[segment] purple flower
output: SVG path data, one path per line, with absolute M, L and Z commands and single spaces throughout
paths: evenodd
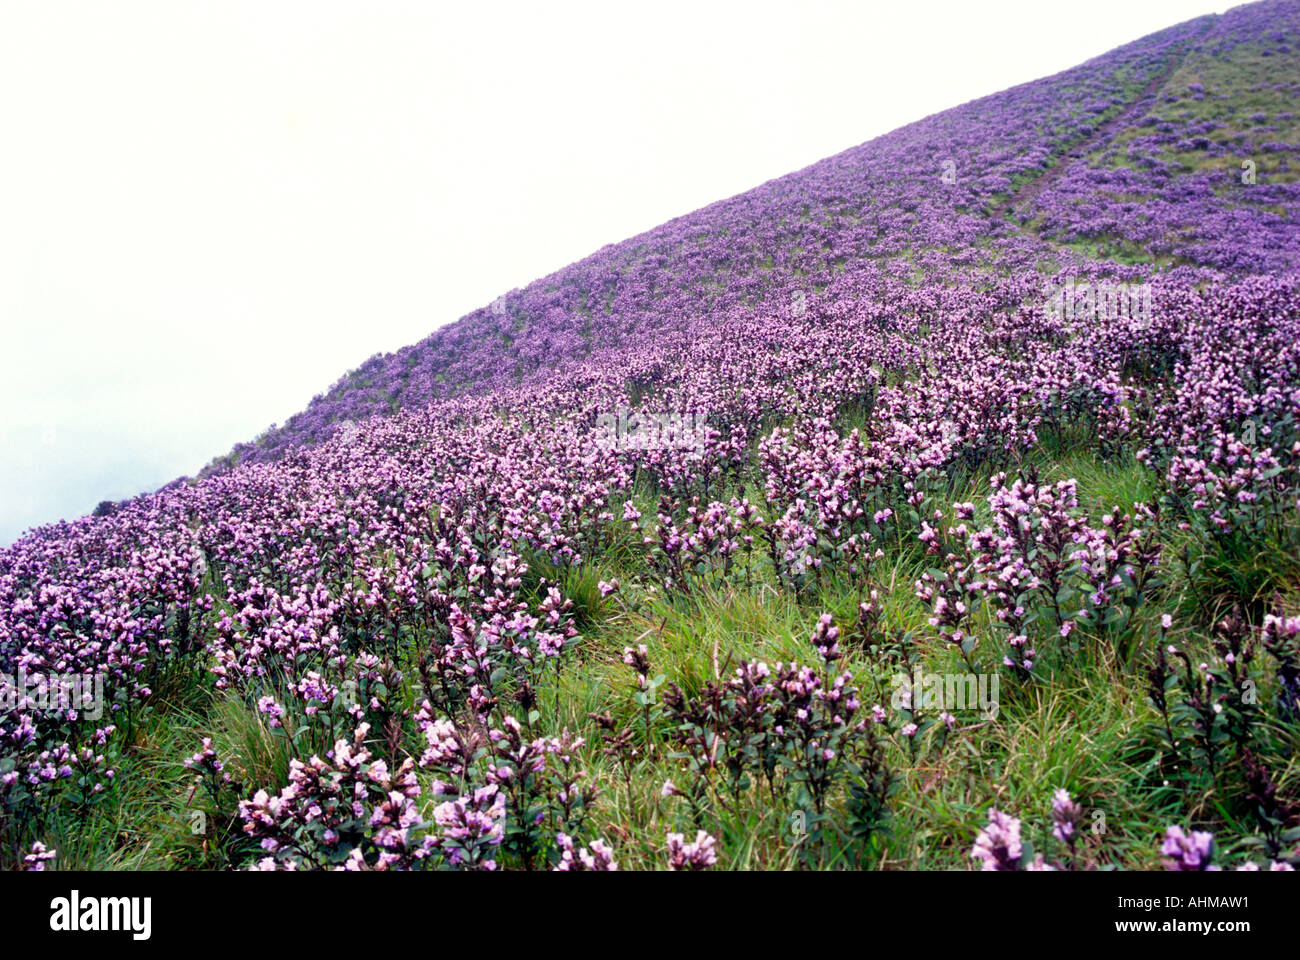
M 982 863 L 981 869 L 985 871 L 1013 871 L 1018 869 L 1022 851 L 1020 821 L 991 807 L 988 813 L 988 824 L 978 834 L 970 856 Z
M 666 842 L 669 861 L 669 870 L 686 871 L 703 870 L 717 863 L 716 840 L 704 830 L 699 830 L 694 841 L 687 843 L 681 833 L 668 833 Z
M 1213 835 L 1207 832 L 1194 832 L 1189 835 L 1179 826 L 1171 825 L 1167 829 L 1161 851 L 1165 859 L 1162 861 L 1166 870 L 1175 871 L 1213 871 L 1219 869 L 1210 863 L 1214 845 Z

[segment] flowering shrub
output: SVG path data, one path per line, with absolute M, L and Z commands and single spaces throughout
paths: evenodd
M 1186 767 L 1190 776 L 1208 775 L 1212 782 L 1220 775 L 1230 749 L 1239 759 L 1249 753 L 1261 715 L 1255 678 L 1249 669 L 1255 655 L 1251 629 L 1238 611 L 1216 623 L 1214 631 L 1215 660 L 1194 664 L 1187 652 L 1172 644 L 1156 647 L 1153 662 L 1148 670 L 1149 696 L 1162 715 L 1163 748 L 1168 751 L 1171 768 Z M 1172 621 L 1166 614 L 1161 636 Z
M 57 857 L 57 851 L 46 847 L 43 843 L 37 841 L 32 844 L 30 853 L 24 856 L 22 870 L 36 872 L 43 872 L 47 869 L 47 865 L 55 861 Z
M 689 592 L 695 583 L 714 583 L 724 581 L 732 574 L 733 567 L 743 564 L 748 572 L 754 539 L 750 529 L 763 523 L 749 502 L 732 501 L 731 506 L 714 501 L 701 509 L 696 497 L 682 510 L 680 505 L 665 497 L 660 500 L 657 526 L 643 537 L 648 563 L 668 590 Z M 634 523 L 640 516 L 630 502 L 624 516 Z M 681 514 L 680 523 L 674 514 Z
M 1078 868 L 1079 859 L 1076 855 L 1078 824 L 1084 812 L 1062 788 L 1053 797 L 1051 816 L 1053 824 L 1051 835 L 1066 855 L 1064 859 L 1049 861 L 1040 853 L 1034 853 L 1031 844 L 1022 838 L 1022 821 L 992 806 L 988 811 L 988 823 L 978 832 L 970 855 L 986 871 L 1049 871 Z M 1218 871 L 1222 868 L 1213 862 L 1217 848 L 1213 834 L 1206 831 L 1185 831 L 1180 825 L 1169 825 L 1159 850 L 1164 870 L 1181 872 Z M 1270 860 L 1267 870 L 1289 872 L 1295 869 L 1291 861 L 1300 862 L 1300 850 L 1288 858 Z M 1236 869 L 1259 871 L 1261 867 L 1256 861 L 1245 861 Z
M 705 831 L 699 830 L 694 841 L 687 843 L 681 833 L 668 833 L 667 838 L 668 864 L 671 871 L 699 871 L 715 865 L 717 861 L 716 840 Z
M 1020 821 L 994 808 L 990 808 L 988 815 L 988 824 L 977 836 L 971 856 L 981 862 L 983 871 L 1011 871 L 1019 868 L 1023 853 Z
M 580 836 L 599 791 L 583 784 L 587 774 L 576 758 L 585 741 L 566 732 L 558 737 L 528 737 L 522 724 L 510 714 L 504 717 L 500 727 L 483 727 L 436 716 L 427 702 L 417 717 L 427 745 L 418 765 L 434 774 L 433 793 L 444 799 L 438 810 L 439 824 L 455 830 L 452 864 L 496 864 L 486 856 L 488 846 L 500 846 L 517 857 L 528 870 L 550 858 L 562 858 L 567 849 L 556 838 L 563 835 L 571 845 L 574 836 Z
M 1189 835 L 1180 827 L 1175 825 L 1168 828 L 1161 850 L 1165 858 L 1163 864 L 1166 870 L 1177 871 L 1212 871 L 1220 868 L 1210 865 L 1214 843 L 1212 834 L 1198 830 Z
M 244 831 L 270 855 L 257 863 L 260 869 L 297 869 L 302 867 L 344 869 L 410 869 L 447 843 L 449 861 L 457 862 L 465 840 L 445 816 L 438 818 L 444 836 L 418 836 L 425 825 L 414 800 L 421 792 L 414 775 L 414 763 L 408 759 L 395 772 L 363 746 L 369 727 L 363 724 L 357 728 L 351 741 L 339 739 L 325 759 L 313 755 L 306 763 L 295 759 L 291 762 L 290 783 L 276 797 L 263 790 L 238 805 Z
M 861 706 L 851 673 L 834 671 L 834 665 L 840 658 L 839 631 L 828 614 L 821 616 L 812 639 L 822 663 L 822 669 L 791 663 L 744 662 L 725 683 L 708 682 L 696 697 L 687 696 L 673 683 L 663 694 L 664 716 L 672 726 L 671 736 L 693 779 L 686 792 L 670 785 L 665 795 L 686 795 L 698 812 L 707 809 L 715 782 L 733 797 L 763 782 L 774 798 L 781 791 L 791 796 L 794 808 L 801 812 L 801 830 L 814 839 L 824 835 L 830 795 L 838 785 L 849 785 L 848 830 L 861 840 L 870 835 L 885 815 L 885 801 L 892 782 L 874 727 L 875 718 L 857 719 Z
M 971 532 L 966 522 L 974 517 L 974 504 L 960 502 L 953 507 L 957 525 L 946 527 L 944 535 L 924 521 L 919 538 L 932 554 L 944 553 L 945 569 L 925 572 L 915 586 L 917 596 L 931 605 L 930 623 L 943 639 L 958 646 L 969 664 L 977 641 L 970 631 L 976 605 L 986 604 L 1007 639 L 1002 664 L 1021 677 L 1031 676 L 1039 650 L 1048 643 L 1063 646 L 1080 624 L 1101 628 L 1126 624 L 1158 582 L 1154 576 L 1161 554 L 1157 511 L 1139 503 L 1133 516 L 1115 510 L 1103 516 L 1097 529 L 1079 509 L 1075 480 L 1042 485 L 1032 469 L 1009 485 L 1003 472 L 993 475 L 988 503 L 995 525 Z
M 1300 617 L 1281 617 L 1270 614 L 1265 617 L 1260 633 L 1261 644 L 1274 659 L 1277 666 L 1278 706 L 1282 716 L 1289 719 L 1300 717 Z
M 589 847 L 577 847 L 571 838 L 561 832 L 556 837 L 556 844 L 562 852 L 560 862 L 553 870 L 573 872 L 580 871 L 609 872 L 618 870 L 611 847 L 602 840 L 593 840 Z

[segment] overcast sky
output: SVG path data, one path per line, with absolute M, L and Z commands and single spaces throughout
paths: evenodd
M 86 513 L 98 502 L 157 488 L 289 416 L 368 356 L 410 343 L 499 296 L 612 243 L 953 105 L 1064 69 L 1165 26 L 1225 8 L 1207 0 L 1091 0 L 1087 4 L 937 2 L 839 3 L 494 3 L 80 2 L 0 2 L 0 545 L 31 525 Z

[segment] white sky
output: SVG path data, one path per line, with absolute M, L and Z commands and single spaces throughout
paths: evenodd
M 1059 71 L 1156 30 L 1225 7 L 1214 0 L 1090 0 L 1085 6 L 1032 2 L 742 3 L 485 3 L 89 2 L 0 0 L 0 545 L 35 523 L 85 514 L 98 502 L 154 489 L 292 414 L 368 356 L 416 341 L 443 324 L 600 248 L 948 107 Z

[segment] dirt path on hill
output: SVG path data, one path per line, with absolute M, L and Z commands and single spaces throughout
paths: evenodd
M 1024 183 L 993 211 L 992 218 L 1009 222 L 1018 229 L 1023 229 L 1023 224 L 1012 216 L 1019 209 L 1029 204 L 1064 175 L 1074 162 L 1081 161 L 1118 127 L 1136 120 L 1145 103 L 1158 92 L 1183 63 L 1197 37 L 1189 38 L 1168 68 L 1149 81 L 1133 102 L 1113 118 L 1102 122 L 1091 134 L 1059 155 L 1056 163 L 1038 176 Z

